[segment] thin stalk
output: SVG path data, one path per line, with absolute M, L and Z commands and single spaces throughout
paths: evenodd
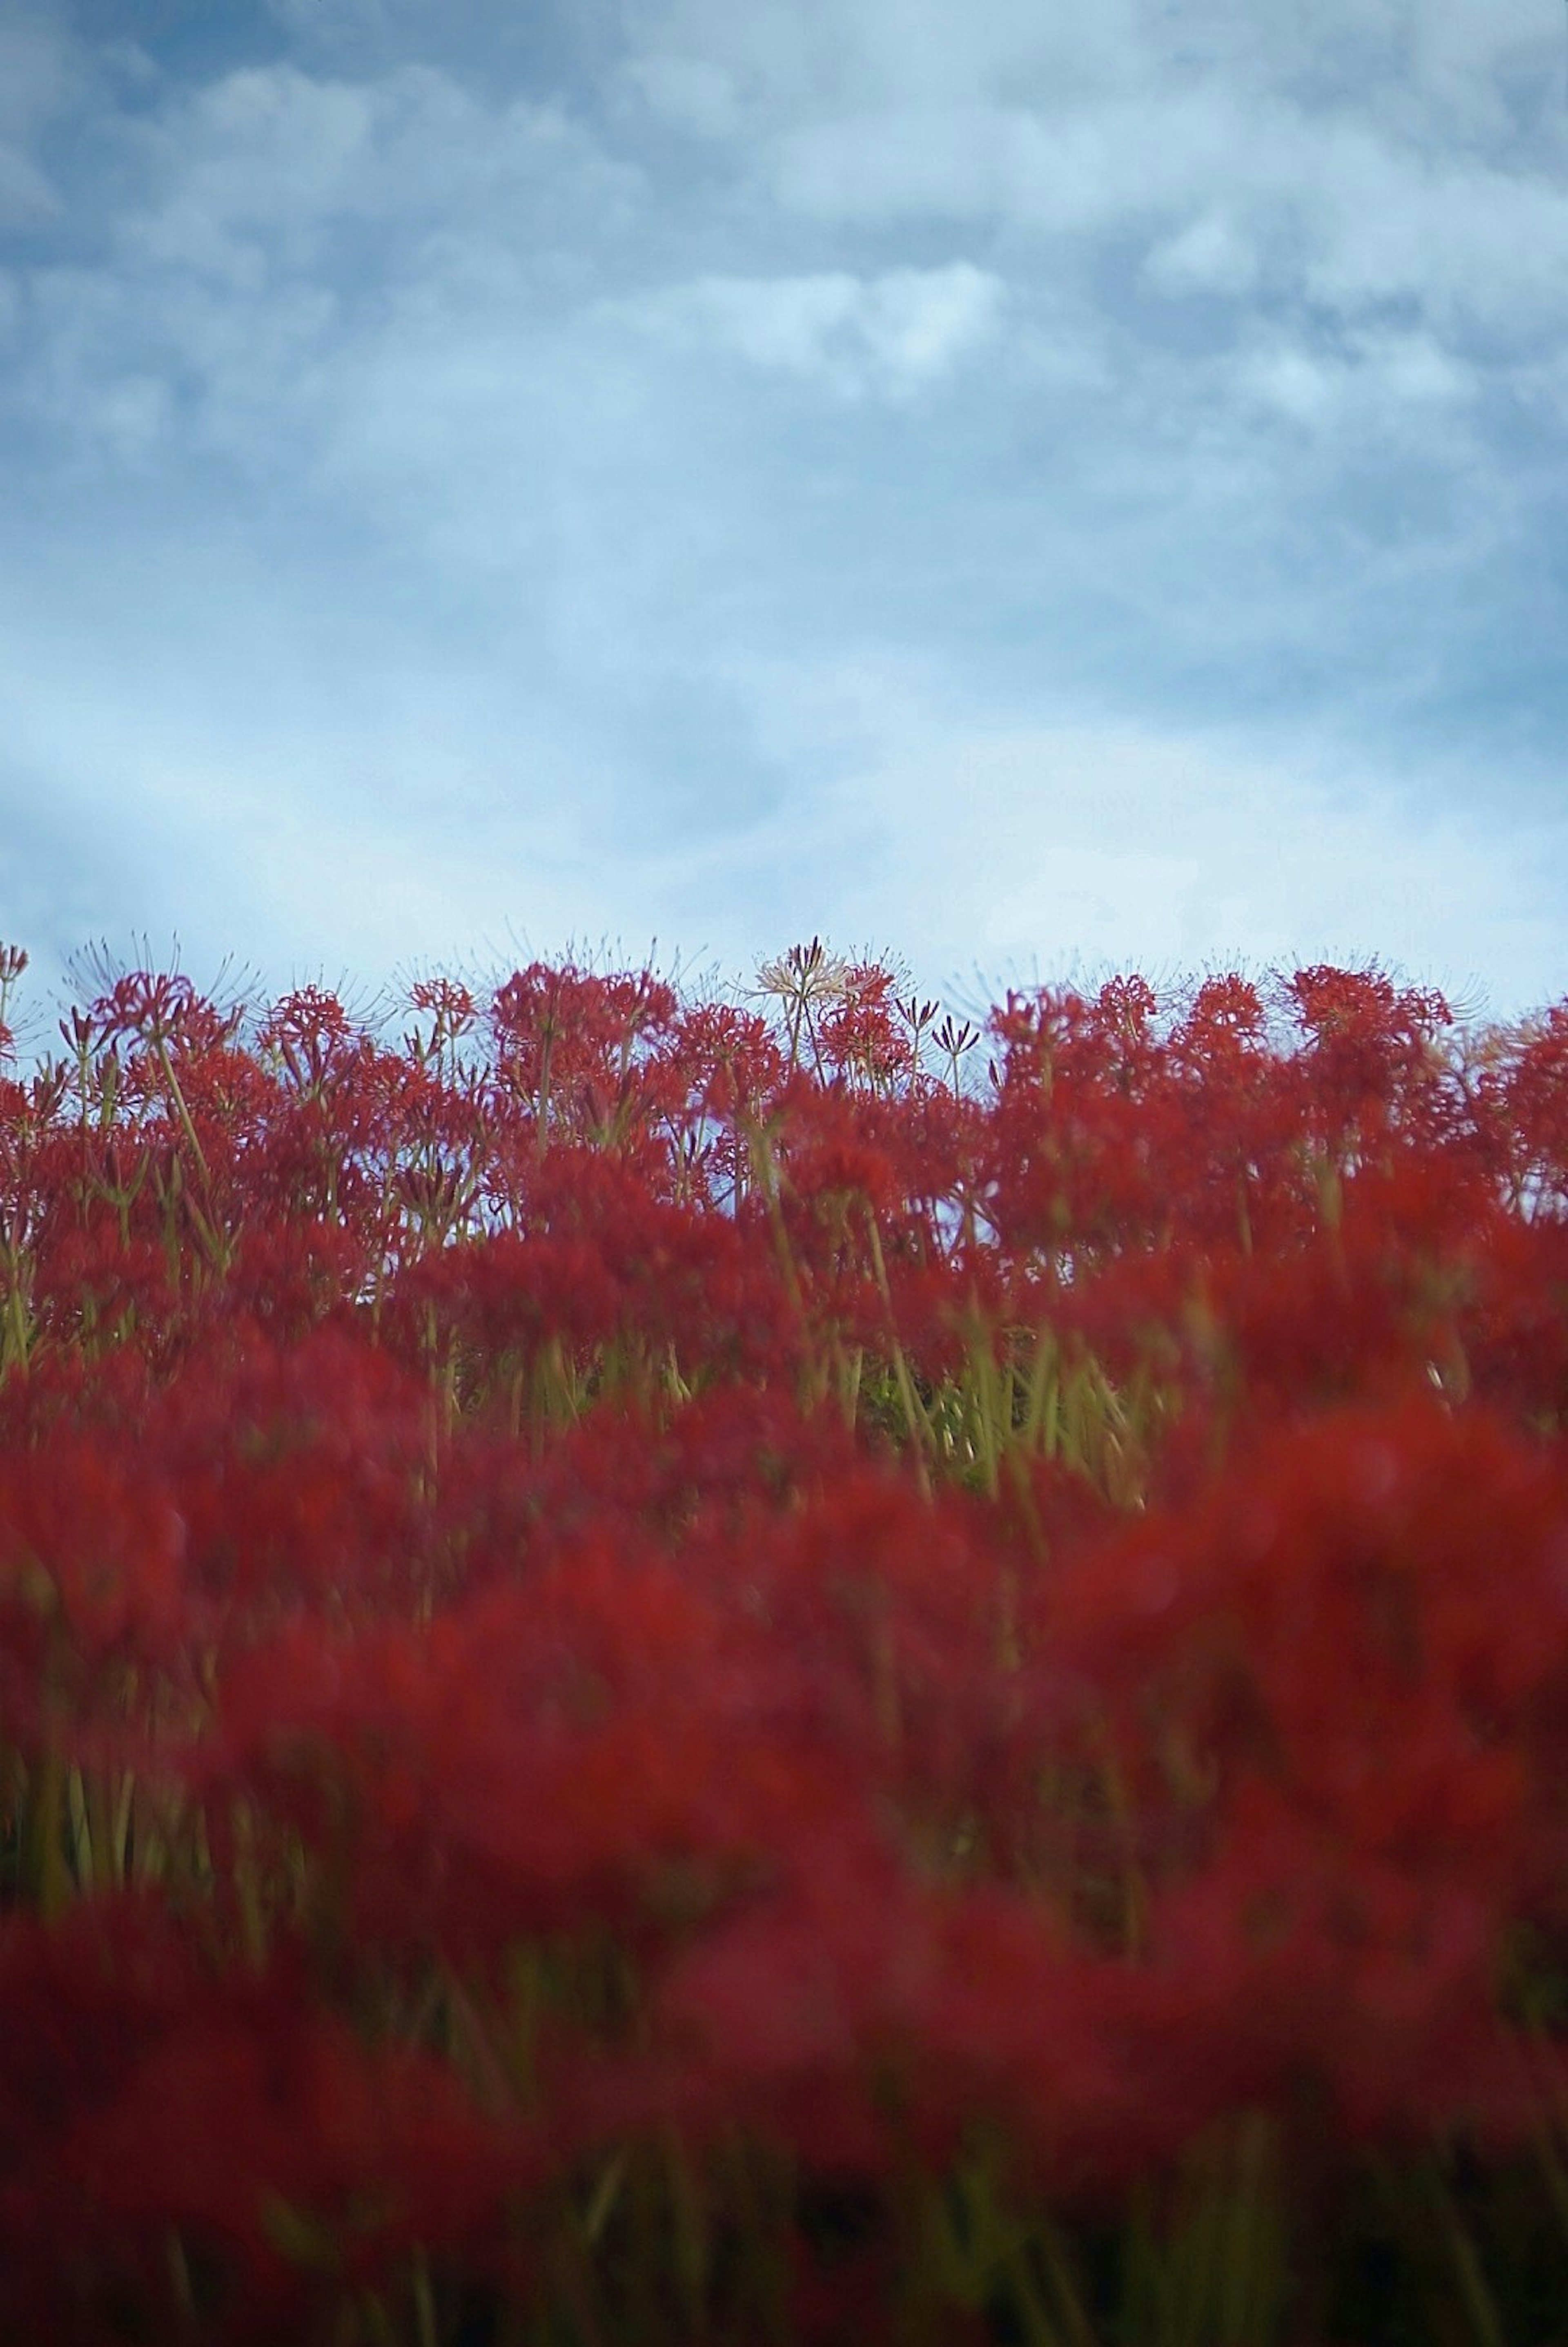
M 421 2244 L 414 2251 L 411 2281 L 417 2347 L 439 2347 L 436 2311 L 428 2253 Z
M 999 1489 L 999 1460 L 1007 1435 L 999 1431 L 1003 1412 L 1000 1391 L 1001 1377 L 990 1350 L 984 1328 L 976 1318 L 972 1324 L 966 1351 L 966 1376 L 962 1394 L 966 1406 L 962 1415 L 972 1429 L 972 1455 L 979 1460 L 985 1494 L 994 1500 Z M 1011 1420 L 1010 1396 L 1004 1414 Z
M 1055 1337 L 1049 1327 L 1042 1327 L 1037 1335 L 1033 1363 L 1025 1379 L 1023 1420 L 1019 1431 L 1024 1450 L 1038 1451 L 1047 1459 L 1056 1456 L 1061 1440 L 1060 1382 Z
M 1501 2319 L 1488 2283 L 1474 2240 L 1463 2224 L 1445 2180 L 1433 2165 L 1431 2182 L 1443 2217 L 1445 2239 L 1460 2293 L 1478 2347 L 1504 2347 L 1504 2335 Z
M 80 1768 L 73 1765 L 66 1772 L 65 1785 L 66 1822 L 68 1826 L 73 1868 L 77 1888 L 84 1892 L 89 1892 L 95 1885 L 94 1844 L 88 1813 L 87 1792 Z
M 5 1276 L 5 1310 L 4 1325 L 0 1327 L 0 1378 L 14 1367 L 25 1378 L 28 1372 L 32 1329 L 23 1276 L 23 1260 L 20 1250 L 8 1245 L 0 1251 L 0 1268 Z
M 159 1034 L 155 1037 L 155 1049 L 161 1071 L 168 1087 L 180 1122 L 202 1177 L 204 1186 L 210 1195 L 210 1175 L 209 1167 L 163 1036 Z
M 1046 2213 L 1037 2222 L 1033 2230 L 1057 2311 L 1058 2321 L 1066 2347 L 1096 2347 L 1095 2335 L 1083 2303 L 1081 2292 L 1072 2273 L 1065 2249 L 1054 2221 Z
M 755 1182 L 760 1185 L 770 1230 L 789 1299 L 798 1319 L 804 1312 L 798 1274 L 782 1214 L 776 1166 L 763 1128 L 748 1124 L 744 1129 Z
M 63 1848 L 63 1815 L 66 1799 L 66 1765 L 58 1746 L 51 1742 L 38 1766 L 29 1766 L 24 1832 L 22 1878 L 36 1912 L 46 1922 L 54 1919 L 65 1905 L 67 1894 L 67 1876 Z
M 931 1497 L 932 1487 L 925 1452 L 936 1455 L 938 1448 L 933 1428 L 915 1389 L 901 1343 L 896 1332 L 891 1293 L 878 1226 L 872 1211 L 868 1204 L 866 1216 L 876 1282 L 887 1316 L 894 1371 L 911 1434 L 915 1443 L 916 1475 L 923 1496 Z

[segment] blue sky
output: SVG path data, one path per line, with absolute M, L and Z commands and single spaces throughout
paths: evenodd
M 100 937 L 123 962 L 171 946 L 200 983 L 230 954 L 270 989 L 439 969 L 483 973 L 564 949 L 733 976 L 816 931 L 842 951 L 889 951 L 923 989 L 962 1006 L 1040 977 L 1371 959 L 1505 1017 L 1568 995 L 1568 16 L 1548 0 L 30 0 L 0 13 L 0 935 L 34 953 L 36 1007 L 70 955 Z

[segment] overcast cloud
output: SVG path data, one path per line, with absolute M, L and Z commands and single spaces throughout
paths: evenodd
M 901 956 L 922 988 L 956 1002 L 1070 971 L 1371 959 L 1506 1015 L 1568 995 L 1568 28 L 1560 0 L 557 0 L 515 12 L 461 0 L 12 0 L 0 25 L 0 938 L 28 945 L 46 981 L 87 940 L 172 942 L 199 981 L 231 953 L 267 985 L 502 964 L 578 944 L 739 977 L 802 936 Z

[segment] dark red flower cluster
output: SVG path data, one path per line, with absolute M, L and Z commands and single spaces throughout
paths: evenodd
M 979 1036 L 812 940 L 761 973 L 777 1017 L 681 999 L 659 979 L 533 965 L 492 992 L 423 979 L 400 1051 L 318 989 L 251 1014 L 138 971 L 61 1023 L 67 1056 L 0 1085 L 0 2338 L 97 2341 L 859 2340 L 1553 2340 L 1568 2279 L 1568 1007 L 1512 1030 L 1461 1034 L 1441 1001 L 1370 973 L 1312 969 L 1265 988 L 1217 977 L 1166 1003 L 1141 979 L 1011 998 Z

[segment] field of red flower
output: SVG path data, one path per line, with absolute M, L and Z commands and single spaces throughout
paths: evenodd
M 1549 2347 L 1568 2296 L 1568 1005 L 1508 1030 L 1461 1032 L 1441 1000 L 1368 971 L 1012 995 L 981 1034 L 812 942 L 767 967 L 752 1010 L 684 1000 L 662 979 L 534 965 L 480 999 L 447 979 L 416 983 L 398 1049 L 312 988 L 253 1015 L 147 972 L 110 981 L 30 1073 L 0 1034 L 0 2340 L 249 2347 L 608 2347 L 616 2342 L 1030 2347 Z M 0 954 L 0 1023 L 25 960 Z

